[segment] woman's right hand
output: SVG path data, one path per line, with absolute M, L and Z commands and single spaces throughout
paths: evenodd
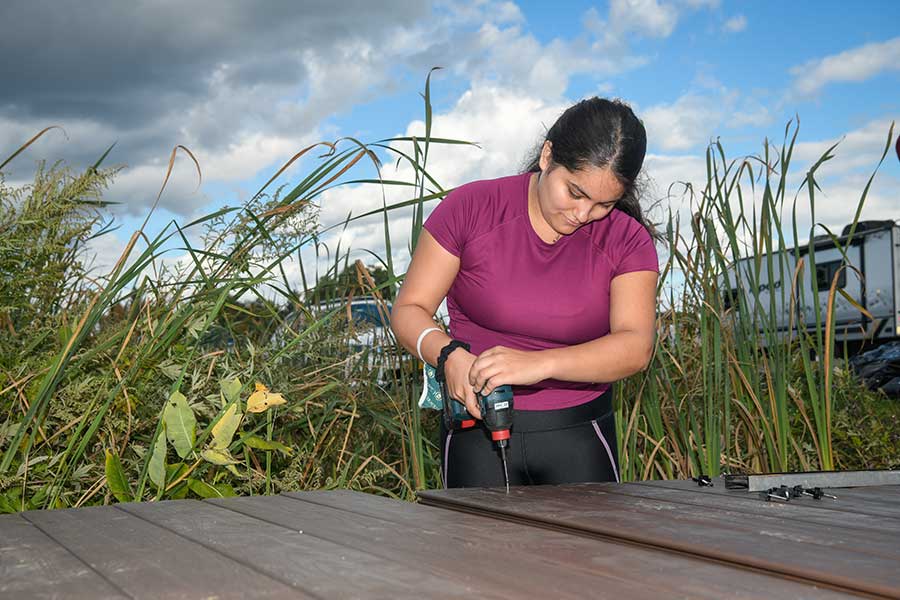
M 464 404 L 469 414 L 476 418 L 481 419 L 480 409 L 476 400 L 475 390 L 469 383 L 469 371 L 477 357 L 463 348 L 456 348 L 449 354 L 444 365 L 444 371 L 447 388 L 451 398 Z

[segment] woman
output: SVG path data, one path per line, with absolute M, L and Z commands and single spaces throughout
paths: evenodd
M 450 192 L 427 219 L 391 314 L 392 329 L 403 346 L 444 373 L 448 394 L 480 420 L 475 392 L 487 395 L 498 385 L 512 384 L 516 411 L 509 447 L 509 476 L 511 485 L 564 483 L 586 481 L 619 481 L 611 383 L 647 368 L 654 342 L 658 261 L 650 230 L 642 215 L 635 185 L 646 151 L 646 130 L 628 106 L 622 103 L 593 97 L 568 108 L 549 130 L 540 151 L 523 174 L 466 184 Z M 453 432 L 441 431 L 443 476 L 446 487 L 501 486 L 504 480 L 502 466 L 485 427 Z M 451 338 L 434 327 L 433 314 L 447 295 Z

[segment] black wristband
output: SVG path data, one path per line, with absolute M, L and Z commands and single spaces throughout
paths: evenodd
M 468 351 L 470 350 L 470 345 L 464 342 L 457 340 L 452 340 L 441 349 L 439 356 L 437 360 L 435 377 L 438 382 L 445 382 L 444 366 L 447 359 L 452 351 L 461 347 Z

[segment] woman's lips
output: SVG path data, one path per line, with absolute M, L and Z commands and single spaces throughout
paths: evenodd
M 575 228 L 577 228 L 581 226 L 581 224 L 573 221 L 567 218 L 566 217 L 566 222 L 571 226 Z

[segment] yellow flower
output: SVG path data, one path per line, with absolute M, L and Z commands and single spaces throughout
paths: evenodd
M 270 393 L 267 387 L 263 383 L 256 382 L 255 385 L 256 390 L 249 398 L 247 402 L 247 412 L 258 413 L 264 412 L 270 407 L 287 403 L 281 394 Z

